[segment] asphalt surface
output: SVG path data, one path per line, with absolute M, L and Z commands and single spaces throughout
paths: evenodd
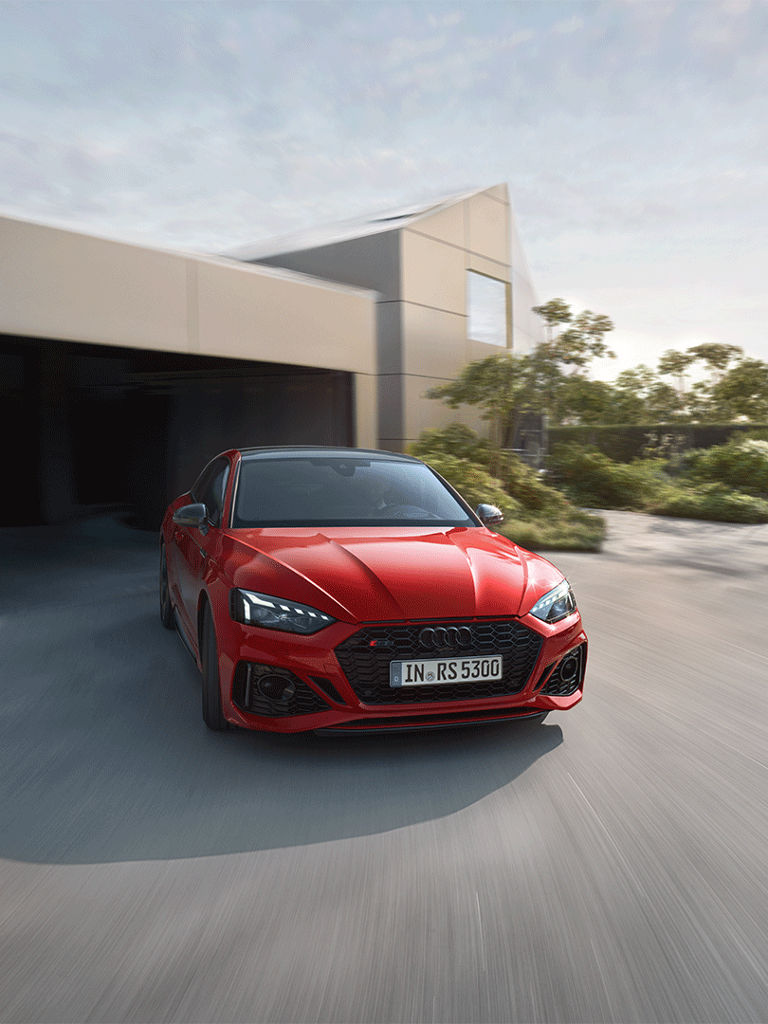
M 177 637 L 161 628 L 156 611 L 154 538 L 97 520 L 71 529 L 0 530 L 0 1021 L 768 1021 L 768 527 L 705 525 L 613 512 L 604 555 L 553 555 L 574 586 L 591 641 L 586 700 L 539 726 L 521 723 L 399 736 L 330 738 L 207 733 L 200 719 L 197 674 Z

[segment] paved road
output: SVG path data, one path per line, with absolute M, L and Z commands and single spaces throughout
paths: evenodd
M 768 613 L 768 527 L 714 526 L 614 513 L 605 554 L 555 557 L 573 582 L 592 642 L 586 700 L 576 709 L 537 726 L 522 724 L 403 736 L 333 738 L 209 734 L 199 718 L 196 670 L 179 642 L 156 622 L 153 539 L 97 521 L 76 530 L 2 530 L 0 626 L 0 1019 L 8 1021 L 768 1021 Z

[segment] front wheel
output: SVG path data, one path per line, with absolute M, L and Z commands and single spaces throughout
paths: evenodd
M 214 731 L 223 731 L 227 729 L 227 724 L 222 711 L 217 649 L 215 629 L 210 609 L 207 604 L 203 614 L 201 659 L 202 665 L 202 716 L 207 727 Z

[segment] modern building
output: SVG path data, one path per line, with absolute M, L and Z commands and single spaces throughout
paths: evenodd
M 458 419 L 457 414 L 423 395 L 430 385 L 454 378 L 466 362 L 503 349 L 528 350 L 542 329 L 529 311 L 535 300 L 504 185 L 405 211 L 219 257 L 146 248 L 11 218 L 0 218 L 0 427 L 6 440 L 6 474 L 14 498 L 0 506 L 0 523 L 56 522 L 97 510 L 122 510 L 142 526 L 155 526 L 167 501 L 188 487 L 206 459 L 230 445 L 327 443 L 402 449 L 424 429 Z
M 415 207 L 232 250 L 229 255 L 252 263 L 285 268 L 377 292 L 378 443 L 381 447 L 402 451 L 426 429 L 456 420 L 456 412 L 424 396 L 427 388 L 454 379 L 466 363 L 506 349 L 524 353 L 543 338 L 541 321 L 530 309 L 537 301 L 510 205 L 507 186 L 503 184 Z M 479 424 L 471 409 L 461 419 Z
M 5 471 L 14 497 L 0 506 L 0 523 L 54 522 L 100 508 L 132 512 L 141 525 L 156 525 L 168 499 L 188 488 L 207 459 L 233 444 L 318 443 L 376 445 L 376 342 L 375 297 L 372 293 L 279 270 L 210 257 L 149 249 L 16 220 L 0 219 L 0 425 L 5 442 Z

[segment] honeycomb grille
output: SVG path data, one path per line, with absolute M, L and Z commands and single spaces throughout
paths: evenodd
M 335 649 L 336 656 L 355 694 L 362 703 L 373 705 L 460 701 L 503 696 L 519 693 L 525 686 L 533 669 L 543 641 L 537 633 L 515 620 L 472 622 L 464 621 L 457 622 L 425 622 L 366 627 L 347 639 Z M 392 688 L 389 684 L 390 661 L 451 657 L 474 657 L 500 654 L 503 658 L 503 674 L 501 679 L 459 683 Z M 469 627 L 473 637 L 467 647 L 425 648 L 418 637 L 424 628 L 451 627 Z
M 568 696 L 572 694 L 582 685 L 584 676 L 585 648 L 583 644 L 564 657 L 552 672 L 541 692 L 551 696 Z

